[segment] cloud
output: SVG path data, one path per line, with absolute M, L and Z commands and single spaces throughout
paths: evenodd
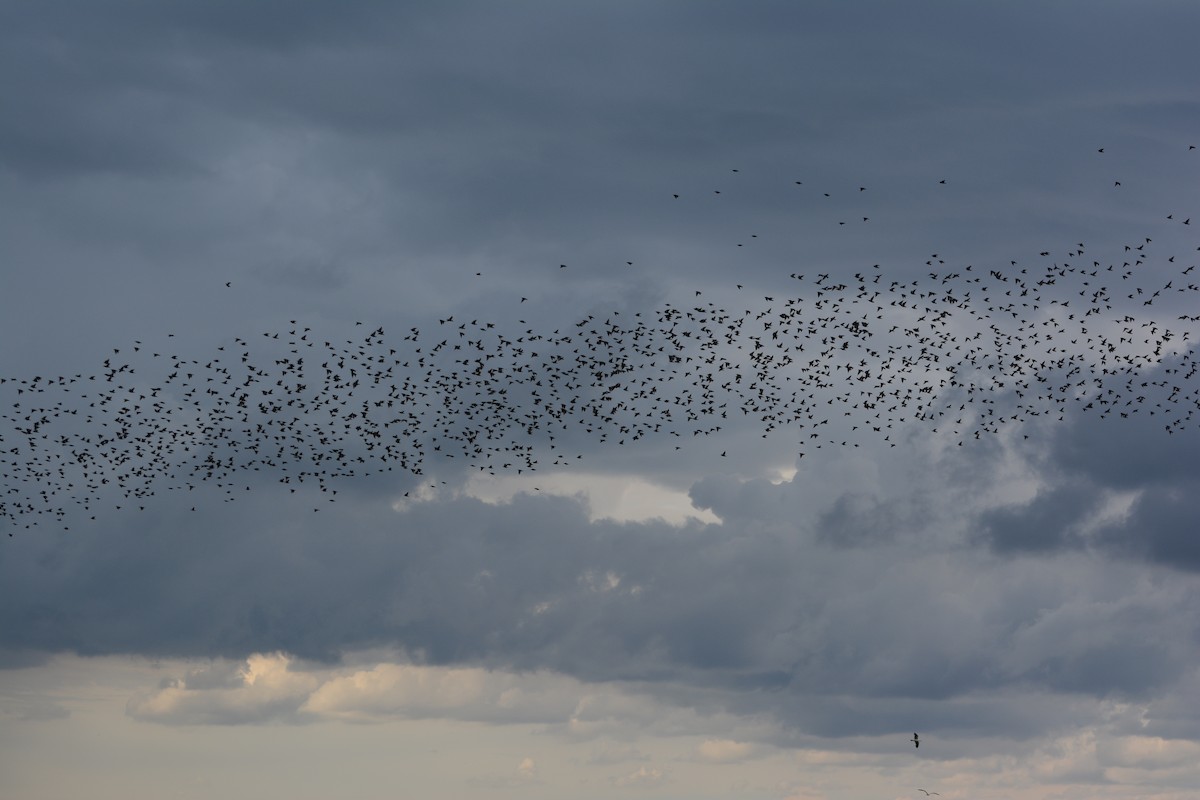
M 71 715 L 70 710 L 57 701 L 44 696 L 11 694 L 0 695 L 0 713 L 20 722 L 57 720 L 68 719 Z
M 1021 506 L 992 509 L 983 513 L 980 518 L 980 535 L 998 553 L 1022 552 L 1027 553 L 1050 552 L 1083 545 L 1084 540 L 1077 527 L 1103 502 L 1103 491 L 1091 485 L 1065 485 L 1041 491 L 1031 502 Z
M 376 722 L 397 719 L 452 719 L 499 724 L 565 724 L 588 693 L 581 684 L 562 676 L 500 672 L 474 668 L 429 667 L 388 661 L 341 668 L 299 663 L 282 653 L 254 655 L 242 663 L 222 659 L 192 670 L 181 677 L 164 680 L 156 690 L 139 692 L 127 705 L 127 714 L 141 721 L 183 725 L 244 724 L 277 721 L 298 723 L 325 720 Z
M 632 772 L 615 779 L 614 783 L 618 788 L 627 789 L 638 789 L 654 787 L 663 784 L 667 779 L 667 775 L 660 769 L 655 767 L 643 766 Z
M 164 679 L 157 688 L 137 692 L 127 703 L 127 714 L 140 721 L 177 725 L 214 725 L 277 722 L 305 724 L 327 721 L 378 723 L 401 719 L 441 719 L 500 725 L 539 725 L 580 741 L 602 735 L 604 731 L 625 732 L 632 724 L 644 725 L 669 719 L 676 713 L 657 706 L 630 686 L 587 684 L 563 675 L 546 672 L 528 673 L 473 667 L 432 666 L 410 663 L 393 653 L 355 653 L 354 664 L 338 666 L 301 662 L 282 653 L 254 655 L 243 661 L 220 659 L 186 671 L 182 676 Z M 640 760 L 636 750 L 603 750 L 618 761 Z M 670 724 L 680 731 L 696 722 L 678 720 Z
M 687 493 L 662 487 L 633 476 L 611 475 L 603 473 L 573 472 L 538 476 L 471 476 L 466 485 L 464 493 L 490 503 L 509 502 L 519 492 L 586 498 L 590 521 L 609 519 L 619 522 L 642 521 L 661 519 L 675 525 L 684 525 L 691 519 L 706 523 L 720 522 L 716 516 L 693 506 Z
M 753 744 L 725 739 L 707 739 L 696 746 L 696 754 L 700 760 L 712 763 L 735 763 L 743 761 L 752 756 L 754 749 Z
M 1038 3 L 966 4 L 919 16 L 897 3 L 727 6 L 535 2 L 519 13 L 492 3 L 287 2 L 174 4 L 50 0 L 0 11 L 0 174 L 5 291 L 0 294 L 5 375 L 81 374 L 130 340 L 155 337 L 189 360 L 293 320 L 338 343 L 357 320 L 399 332 L 443 318 L 495 320 L 506 337 L 565 328 L 586 314 L 631 316 L 683 299 L 729 307 L 735 316 L 796 287 L 783 276 L 799 268 L 847 275 L 885 260 L 890 280 L 924 279 L 931 250 L 955 267 L 1100 260 L 1150 235 L 1186 269 L 1192 185 L 1177 160 L 1196 125 L 1190 39 L 1200 12 L 1182 4 L 1111 4 L 1096 15 Z M 1195 395 L 1168 400 L 1186 362 L 1170 356 L 1134 376 L 1155 415 L 1064 411 L 960 447 L 941 422 L 886 428 L 887 445 L 796 451 L 812 432 L 733 418 L 712 438 L 601 443 L 569 431 L 558 441 L 584 459 L 568 468 L 487 481 L 450 459 L 429 462 L 426 474 L 337 481 L 338 503 L 305 486 L 293 494 L 263 470 L 230 487 L 159 490 L 137 514 L 96 506 L 96 521 L 8 540 L 0 557 L 0 669 L 14 671 L 64 653 L 181 657 L 200 664 L 128 700 L 131 719 L 162 725 L 245 725 L 445 719 L 492 725 L 531 725 L 577 742 L 631 791 L 665 783 L 655 750 L 636 736 L 679 736 L 691 762 L 736 765 L 778 746 L 807 751 L 818 768 L 853 751 L 886 755 L 920 728 L 939 764 L 969 761 L 1000 775 L 1020 753 L 1044 780 L 1135 787 L 1154 772 L 1186 787 L 1200 734 L 1196 576 L 1200 566 L 1200 441 L 1193 430 L 1166 431 Z M 495 785 L 511 789 L 551 769 L 540 751 L 513 750 L 496 769 Z M 58 720 L 68 700 L 4 695 L 8 720 Z M 1109 55 L 1132 42 L 1150 42 L 1135 66 Z M 853 201 L 871 224 L 837 226 Z M 1194 309 L 1163 306 L 1144 312 L 1163 321 Z
M 311 694 L 301 709 L 305 712 L 329 718 L 372 720 L 393 717 L 416 718 L 426 717 L 459 719 L 500 723 L 564 723 L 577 705 L 583 691 L 579 684 L 561 676 L 538 674 L 520 675 L 474 668 L 443 668 L 386 663 L 330 678 Z
M 1188 741 L 1171 740 L 1150 736 L 1110 737 L 1097 744 L 1097 757 L 1104 766 L 1145 769 L 1157 769 L 1187 766 L 1194 768 L 1200 761 L 1200 743 Z
M 1188 571 L 1200 570 L 1200 548 L 1193 533 L 1200 525 L 1200 513 L 1194 501 L 1200 482 L 1195 454 L 1200 448 L 1200 436 L 1193 427 L 1167 433 L 1161 419 L 1172 419 L 1160 411 L 1156 417 L 1144 412 L 1119 421 L 1085 413 L 1074 415 L 1069 421 L 1045 430 L 1044 457 L 1036 465 L 1040 487 L 1035 497 L 1028 502 L 989 509 L 979 514 L 977 535 L 996 552 L 1012 554 L 1094 549 L 1118 558 L 1131 557 Z M 1143 377 L 1151 386 L 1171 379 L 1172 361 L 1151 369 Z
M 127 702 L 126 713 L 136 720 L 168 724 L 253 724 L 295 717 L 303 702 L 319 683 L 315 676 L 290 669 L 293 660 L 281 654 L 252 656 L 234 670 L 229 664 L 221 663 L 194 671 L 182 679 L 168 680 L 155 691 L 139 693 Z
M 1105 527 L 1098 534 L 1099 541 L 1121 553 L 1137 556 L 1155 562 L 1194 572 L 1200 570 L 1200 545 L 1195 534 L 1200 528 L 1200 506 L 1195 502 L 1200 493 L 1200 480 L 1178 480 L 1165 484 L 1151 485 L 1142 489 L 1123 520 Z
M 595 520 L 580 499 L 526 494 L 496 506 L 452 492 L 394 511 L 386 488 L 315 515 L 300 500 L 263 488 L 237 500 L 235 525 L 222 509 L 162 517 L 171 533 L 152 537 L 114 524 L 95 537 L 14 540 L 0 569 L 7 645 L 15 647 L 244 659 L 255 652 L 283 652 L 336 669 L 343 654 L 380 645 L 399 648 L 413 664 L 355 669 L 313 685 L 311 671 L 279 667 L 278 680 L 243 686 L 241 668 L 212 666 L 133 703 L 131 713 L 143 719 L 247 722 L 313 715 L 365 720 L 421 715 L 567 725 L 579 737 L 604 737 L 635 711 L 596 712 L 617 699 L 592 700 L 571 681 L 623 684 L 673 707 L 759 716 L 782 727 L 761 737 L 783 742 L 805 735 L 881 735 L 910 728 L 911 703 L 934 698 L 948 703 L 942 726 L 1030 734 L 1088 714 L 1067 701 L 1008 709 L 1004 699 L 1050 691 L 1093 697 L 1150 698 L 1181 680 L 1196 649 L 1184 622 L 1200 610 L 1179 579 L 1166 572 L 1149 582 L 1144 566 L 1064 548 L 1032 558 L 980 551 L 965 534 L 995 500 L 955 489 L 934 498 L 928 482 L 941 481 L 939 456 L 930 451 L 916 470 L 911 455 L 880 454 L 859 485 L 838 493 L 839 476 L 828 471 L 811 482 L 803 470 L 788 482 L 709 478 L 691 491 L 720 509 L 722 524 Z M 872 525 L 889 526 L 887 508 L 901 521 L 885 536 L 830 538 L 830 517 L 852 519 L 864 509 Z M 557 674 L 567 683 L 519 681 L 500 674 Z M 712 738 L 744 741 L 721 727 Z M 998 476 L 1009 467 L 999 458 L 990 467 Z
M 1124 727 L 1123 733 L 1152 736 L 1173 740 L 1183 740 L 1200 741 L 1200 718 L 1192 712 L 1200 698 L 1200 669 L 1192 669 L 1185 674 L 1182 679 L 1146 702 L 1135 720 Z
M 533 758 L 529 757 L 524 757 L 518 765 L 517 770 L 519 777 L 525 781 L 534 782 L 539 780 L 538 768 Z
M 595 748 L 586 760 L 587 764 L 604 766 L 616 764 L 621 764 L 632 761 L 645 761 L 650 758 L 646 753 L 631 745 L 621 745 L 611 742 L 603 742 Z

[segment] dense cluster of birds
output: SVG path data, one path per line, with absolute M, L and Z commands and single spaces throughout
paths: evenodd
M 0 519 L 11 529 L 51 521 L 66 527 L 73 511 L 93 516 L 100 502 L 140 510 L 160 491 L 188 492 L 204 484 L 220 487 L 231 500 L 254 472 L 289 485 L 312 484 L 333 501 L 336 480 L 395 470 L 421 476 L 431 459 L 453 459 L 490 474 L 574 463 L 582 438 L 622 445 L 661 436 L 683 442 L 718 432 L 738 417 L 756 423 L 765 438 L 788 428 L 800 454 L 825 446 L 857 446 L 871 436 L 896 447 L 898 425 L 917 421 L 962 444 L 1036 418 L 1063 419 L 1073 408 L 1107 417 L 1153 414 L 1168 435 L 1191 426 L 1200 407 L 1200 387 L 1190 327 L 1200 282 L 1193 263 L 1198 247 L 1142 236 L 1093 255 L 1082 241 L 1023 263 L 949 264 L 936 253 L 927 257 L 920 277 L 901 279 L 877 263 L 841 274 L 809 267 L 789 274 L 794 290 L 734 311 L 695 298 L 638 312 L 589 314 L 555 330 L 515 329 L 491 321 L 450 317 L 394 335 L 369 324 L 353 339 L 328 340 L 300 322 L 228 341 L 208 358 L 178 356 L 174 337 L 114 349 L 95 373 L 0 378 L 5 413 L 0 416 Z M 1190 233 L 1190 216 L 1173 213 L 1162 222 Z

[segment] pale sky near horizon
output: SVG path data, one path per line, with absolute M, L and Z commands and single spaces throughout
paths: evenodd
M 849 283 L 876 267 L 896 285 L 1056 263 L 1118 265 L 1140 256 L 1137 280 L 1112 279 L 1114 312 L 1137 318 L 1124 347 L 1151 353 L 1158 330 L 1183 330 L 1139 368 L 1152 398 L 1127 417 L 1084 412 L 1082 402 L 960 441 L 944 424 L 909 420 L 873 436 L 864 409 L 846 411 L 846 446 L 732 411 L 713 435 L 626 437 L 619 428 L 564 431 L 557 465 L 543 449 L 537 471 L 487 470 L 431 452 L 422 470 L 335 479 L 336 504 L 310 484 L 291 494 L 266 473 L 239 475 L 237 496 L 214 484 L 114 502 L 26 526 L 0 509 L 0 540 L 0 796 L 21 800 L 88 797 L 454 799 L 848 800 L 859 797 L 1059 800 L 1182 800 L 1200 795 L 1200 438 L 1192 422 L 1167 433 L 1153 382 L 1200 384 L 1171 370 L 1191 357 L 1200 220 L 1200 76 L 1193 45 L 1200 7 L 1191 2 L 511 2 L 0 2 L 0 446 L 14 454 L 32 440 L 15 408 L 59 396 L 18 382 L 77 374 L 101 383 L 117 350 L 137 365 L 116 384 L 142 392 L 163 378 L 149 351 L 177 354 L 200 374 L 239 345 L 265 354 L 264 334 L 308 327 L 314 341 L 353 342 L 380 326 L 401 351 L 411 327 L 431 336 L 477 321 L 511 342 L 708 303 L 754 320 L 793 297 L 816 302 L 823 272 Z M 1044 289 L 1073 304 L 1020 312 L 1039 325 L 1085 310 L 1096 285 L 1083 276 Z M 38 496 L 40 482 L 4 463 L 4 501 Z M 1155 305 L 1121 291 L 1138 281 L 1172 287 Z M 980 394 L 1003 417 L 1013 417 L 1011 394 Z M 1031 338 L 1029 352 L 1083 344 Z

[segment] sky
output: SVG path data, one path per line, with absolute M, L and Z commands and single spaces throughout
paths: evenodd
M 0 794 L 7 798 L 602 798 L 809 800 L 918 797 L 1179 800 L 1200 792 L 1200 418 L 1193 356 L 1200 235 L 1200 82 L 1193 50 L 1200 9 L 1194 2 L 408 2 L 0 1 L 0 467 Z M 414 421 L 404 463 L 385 469 L 367 435 L 331 442 L 322 432 L 349 412 L 308 404 L 293 429 L 298 464 L 357 466 L 300 482 L 295 467 L 246 458 L 229 437 L 222 381 L 255 365 L 260 388 L 295 376 L 286 349 L 312 346 L 310 361 L 346 359 L 368 382 L 367 354 L 395 359 L 373 398 L 405 379 Z M 483 418 L 500 433 L 472 455 L 460 435 L 481 425 L 460 399 L 506 390 Z M 474 382 L 449 359 L 474 340 L 504 368 L 490 384 Z M 774 332 L 807 330 L 815 343 L 804 359 L 761 361 Z M 88 451 L 112 484 L 48 494 Z M 865 369 L 908 395 L 882 418 L 864 405 Z M 166 462 L 97 442 L 123 428 L 141 443 L 179 443 Z M 700 380 L 706 356 L 765 392 Z M 585 397 L 560 426 L 546 422 L 547 397 Z M 957 293 L 945 319 L 927 310 L 932 291 Z M 558 371 L 536 366 L 533 349 L 564 358 Z M 284 418 L 267 408 L 251 441 Z M 121 404 L 150 396 L 137 421 Z

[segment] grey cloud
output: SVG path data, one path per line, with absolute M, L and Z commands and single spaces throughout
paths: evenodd
M 0 715 L 7 715 L 13 720 L 22 722 L 35 721 L 61 720 L 69 718 L 71 714 L 70 710 L 53 700 L 45 697 L 35 696 L 7 695 L 0 695 Z
M 1191 571 L 1200 571 L 1200 507 L 1196 502 L 1200 488 L 1200 481 L 1174 481 L 1167 485 L 1152 485 L 1143 489 L 1134 502 L 1127 517 L 1119 522 L 1107 526 L 1098 533 L 1098 539 L 1118 552 L 1142 557 L 1152 561 Z
M 1174 686 L 1164 691 L 1147 703 L 1145 713 L 1130 721 L 1125 727 L 1125 732 L 1131 735 L 1142 733 L 1167 739 L 1200 740 L 1200 719 L 1192 711 L 1200 700 L 1200 671 L 1194 670 Z
M 164 689 L 179 686 L 192 690 L 234 689 L 242 686 L 244 682 L 241 665 L 233 662 L 219 661 L 189 670 L 182 679 L 165 678 L 159 687 Z
M 1168 356 L 1152 368 L 1129 376 L 1126 385 L 1098 395 L 1082 395 L 1062 409 L 1062 419 L 1050 424 L 1024 425 L 1028 433 L 1018 450 L 1034 470 L 1040 487 L 1032 500 L 985 510 L 974 519 L 972 538 L 1001 554 L 1024 554 L 1087 549 L 1118 557 L 1134 557 L 1194 570 L 1196 561 L 1188 532 L 1194 524 L 1190 498 L 1198 473 L 1200 440 L 1189 421 L 1193 415 L 1182 372 L 1191 368 L 1190 356 Z M 1132 496 L 1132 506 L 1124 517 L 1112 520 L 1111 502 L 1123 495 Z
M 1094 548 L 1117 557 L 1134 557 L 1187 570 L 1200 569 L 1200 551 L 1196 547 L 1194 532 L 1200 529 L 1200 520 L 1194 503 L 1200 472 L 1200 438 L 1191 426 L 1170 433 L 1165 428 L 1180 412 L 1169 404 L 1158 404 L 1153 416 L 1145 410 L 1122 419 L 1103 418 L 1096 413 L 1076 413 L 1063 424 L 1043 429 L 1044 448 L 1038 471 L 1044 485 L 1033 500 L 1021 506 L 992 509 L 977 519 L 978 537 L 997 552 L 1014 553 Z M 1088 532 L 1084 529 L 1112 493 L 1133 492 L 1133 503 L 1123 518 L 1101 522 Z M 1170 361 L 1141 377 L 1150 386 L 1139 391 L 1153 391 L 1154 382 L 1166 380 L 1168 388 L 1178 380 Z
M 1051 444 L 1050 457 L 1053 465 L 1115 489 L 1126 490 L 1153 484 L 1168 484 L 1200 478 L 1200 463 L 1195 456 L 1200 450 L 1200 441 L 1193 427 L 1171 434 L 1164 433 L 1165 421 L 1161 415 L 1153 418 L 1144 413 L 1133 418 L 1107 421 L 1083 414 L 1071 420 L 1071 424 L 1049 431 Z M 1161 377 L 1161 371 L 1146 377 Z
M 943 554 L 907 534 L 901 540 L 866 539 L 853 548 L 824 545 L 815 535 L 820 505 L 799 520 L 791 495 L 803 484 L 762 484 L 753 505 L 757 515 L 740 518 L 731 504 L 725 525 L 587 522 L 586 508 L 570 499 L 519 496 L 508 506 L 490 506 L 465 498 L 422 502 L 397 515 L 382 497 L 360 496 L 351 508 L 334 504 L 306 516 L 294 499 L 259 488 L 236 501 L 237 525 L 222 512 L 158 512 L 141 530 L 105 525 L 96 535 L 48 542 L 31 537 L 12 541 L 3 569 L 5 645 L 80 652 L 233 657 L 280 650 L 332 664 L 345 652 L 383 644 L 400 647 L 424 663 L 557 671 L 588 681 L 634 681 L 667 699 L 678 686 L 713 691 L 716 708 L 738 706 L 747 689 L 788 700 L 778 712 L 785 725 L 835 735 L 810 716 L 818 695 L 916 702 L 1035 687 L 1096 696 L 1142 697 L 1175 681 L 1196 649 L 1181 624 L 1192 613 L 1190 600 L 1170 590 L 1148 595 L 1138 588 L 1140 566 L 1105 567 L 1065 554 L 1042 566 L 1037 560 L 980 560 L 968 550 Z M 289 697 L 267 697 L 244 721 L 292 712 Z M 186 680 L 218 688 L 233 677 L 205 671 Z M 846 720 L 843 736 L 886 723 Z
M 262 279 L 276 285 L 283 284 L 304 290 L 319 291 L 337 290 L 345 287 L 351 281 L 344 267 L 336 263 L 307 259 L 282 261 L 262 265 L 255 270 Z
M 487 4 L 430 5 L 362 3 L 299 6 L 216 4 L 118 4 L 100 13 L 87 4 L 69 3 L 35 16 L 13 12 L 12 37 L 35 44 L 10 51 L 14 66 L 43 77 L 17 94 L 31 102 L 8 156 L 11 163 L 58 169 L 212 164 L 219 144 L 236 146 L 248 118 L 280 133 L 314 131 L 340 139 L 324 156 L 367 167 L 397 189 L 419 185 L 427 203 L 453 205 L 458 237 L 494 238 L 508 220 L 554 228 L 559 237 L 579 226 L 578 202 L 592 209 L 625 205 L 630 185 L 647 187 L 693 175 L 696 158 L 728 157 L 726 142 L 740 141 L 748 173 L 782 161 L 800 171 L 829 173 L 829 157 L 797 154 L 795 141 L 816 136 L 835 144 L 889 118 L 899 134 L 937 134 L 938 127 L 918 119 L 923 98 L 978 97 L 977 82 L 933 59 L 911 58 L 919 37 L 936 37 L 943 49 L 953 39 L 938 33 L 962 23 L 952 12 L 920 21 L 880 3 L 871 13 L 829 7 L 816 14 L 781 4 L 731 18 L 720 7 L 651 8 L 635 3 L 566 9 L 556 4 L 537 4 L 539 23 Z M 873 20 L 852 50 L 825 40 L 820 30 L 850 18 Z M 854 147 L 865 174 L 889 174 L 896 164 L 890 149 Z M 1058 95 L 1081 77 L 1064 75 L 1061 88 L 1040 72 L 1029 76 L 1027 90 Z M 617 153 L 626 166 L 619 187 L 605 178 Z M 1019 15 L 992 12 L 993 24 L 1015 27 Z M 829 81 L 796 82 L 794 75 L 820 70 Z M 660 214 L 625 216 L 623 228 L 644 219 L 662 225 Z M 89 102 L 46 105 L 44 100 L 73 94 Z M 896 55 L 887 70 L 871 69 L 883 52 Z M 1077 23 L 1047 13 L 1048 30 Z M 595 211 L 575 233 L 595 235 Z M 100 118 L 56 119 L 58 113 L 83 114 L 91 108 Z M 119 61 L 109 54 L 113 39 L 126 45 Z M 417 225 L 410 233 L 430 236 L 431 225 Z M 52 135 L 73 137 L 52 150 Z M 911 29 L 909 36 L 892 36 L 894 26 Z M 68 66 L 54 71 L 56 51 Z M 958 35 L 977 36 L 978 22 Z M 146 119 L 170 126 L 157 133 Z M 122 107 L 142 98 L 149 106 Z M 608 56 L 619 45 L 622 59 Z
M 180 341 L 253 334 L 293 315 L 334 323 L 368 318 L 398 329 L 462 309 L 551 327 L 576 312 L 642 311 L 680 287 L 714 293 L 739 278 L 759 296 L 774 294 L 797 264 L 853 269 L 887 259 L 914 275 L 935 248 L 950 260 L 1005 263 L 1079 236 L 1118 246 L 1148 210 L 1193 202 L 1160 152 L 1196 130 L 1192 60 L 1200 10 L 1181 3 L 1106 4 L 1100 13 L 1030 2 L 983 8 L 958 4 L 596 4 L 294 3 L 0 2 L 0 200 L 5 208 L 4 371 L 53 372 L 153 331 L 178 331 Z M 689 490 L 723 525 L 590 522 L 580 502 L 527 496 L 499 508 L 447 494 L 395 514 L 388 501 L 418 484 L 379 476 L 339 488 L 347 502 L 307 504 L 257 478 L 234 504 L 218 490 L 161 502 L 136 515 L 99 514 L 95 526 L 7 541 L 0 557 L 0 666 L 21 666 L 49 651 L 240 658 L 280 650 L 329 666 L 353 650 L 386 644 L 431 664 L 555 670 L 589 681 L 622 681 L 680 706 L 774 718 L 781 744 L 932 728 L 974 737 L 1027 737 L 1094 719 L 1084 707 L 1097 697 L 1149 701 L 1149 730 L 1199 737 L 1189 673 L 1196 656 L 1194 573 L 1200 448 L 1193 433 L 1166 435 L 1156 416 L 1104 421 L 1071 413 L 1061 425 L 1038 426 L 1043 459 L 992 441 L 935 458 L 897 429 L 898 452 L 810 454 L 791 483 L 762 481 L 763 463 L 788 464 L 798 433 L 786 429 L 761 442 L 731 422 L 727 476 L 690 451 L 579 447 L 598 470 L 636 470 Z M 200 722 L 299 721 L 308 683 L 225 706 L 209 702 L 241 680 L 229 665 L 197 671 L 134 702 L 136 718 Z M 1042 489 L 1027 506 L 998 508 L 985 496 L 1008 458 L 1028 458 Z M 1148 176 L 1126 207 L 1095 196 L 1094 148 L 1106 145 L 1105 169 Z M 827 235 L 848 203 L 845 190 L 890 212 L 854 239 Z M 1081 532 L 1096 503 L 1117 491 L 1139 492 L 1126 520 Z M 761 258 L 737 260 L 732 236 L 761 233 Z M 798 180 L 832 190 L 827 207 L 786 192 Z M 1147 42 L 1136 68 L 1113 56 L 1133 42 Z M 936 176 L 965 187 L 950 199 L 936 195 Z M 442 464 L 436 480 L 463 478 Z
M 1097 510 L 1104 498 L 1103 493 L 1092 485 L 1065 485 L 1039 492 L 1035 498 L 1024 506 L 999 508 L 985 512 L 980 518 L 980 537 L 999 553 L 1028 552 L 1051 552 L 1062 549 L 1083 547 L 1086 539 L 1078 530 L 1079 523 Z
M 820 540 L 830 545 L 852 547 L 888 543 L 913 531 L 923 525 L 932 522 L 934 517 L 932 498 L 919 494 L 908 497 L 882 499 L 875 494 L 848 491 L 836 500 L 819 518 L 817 534 Z
M 0 645 L 0 670 L 21 669 L 40 666 L 46 664 L 50 658 L 50 654 L 43 650 L 23 648 L 10 648 Z
M 996 230 L 1038 230 L 1045 217 L 989 189 L 974 199 L 987 222 L 961 219 L 961 206 L 909 196 L 889 232 L 848 241 L 816 235 L 816 208 L 772 189 L 781 175 L 849 187 L 868 177 L 881 197 L 902 197 L 942 159 L 1002 175 L 1008 161 L 980 158 L 973 132 L 983 119 L 1007 134 L 1008 146 L 1040 156 L 1091 132 L 1110 97 L 1070 106 L 1071 125 L 1042 113 L 1102 79 L 1115 93 L 1130 78 L 1095 47 L 1085 47 L 1064 71 L 1056 31 L 1076 37 L 1079 19 L 1037 6 L 916 15 L 883 3 L 866 6 L 766 4 L 751 14 L 706 4 L 525 4 L 517 11 L 485 3 L 238 4 L 55 2 L 2 7 L 7 107 L 21 109 L 0 122 L 0 159 L 21 178 L 13 200 L 34 222 L 35 239 L 15 262 L 54 277 L 60 302 L 36 320 L 22 304 L 10 312 L 22 330 L 46 322 L 41 352 L 78 353 L 57 321 L 79 321 L 97 342 L 138 338 L 132 322 L 171 305 L 159 325 L 211 329 L 212 317 L 176 300 L 178 283 L 212 272 L 234 279 L 264 263 L 336 263 L 338 275 L 260 272 L 262 282 L 303 292 L 272 297 L 271 307 L 297 306 L 344 320 L 346 302 L 384 322 L 437 308 L 494 306 L 499 288 L 527 294 L 545 284 L 544 264 L 572 263 L 570 295 L 619 300 L 625 274 L 604 271 L 634 259 L 653 291 L 676 281 L 723 282 L 733 268 L 769 282 L 797 260 L 854 265 L 883 250 L 898 262 L 927 252 L 929 218 L 954 219 L 940 231 L 945 244 L 996 240 Z M 924 41 L 961 54 L 991 52 L 1011 66 L 1008 49 L 991 36 L 1001 30 L 1028 41 L 1017 82 L 1000 81 L 982 61 L 926 57 Z M 700 201 L 735 163 L 742 168 L 741 213 Z M 240 292 L 204 299 L 222 307 L 221 322 L 261 317 L 263 304 Z M 725 245 L 752 225 L 761 229 L 765 259 L 733 263 Z M 1133 13 L 1115 9 L 1121 32 L 1155 29 L 1169 11 L 1156 6 Z M 477 291 L 446 265 L 473 259 L 488 263 Z M 339 301 L 311 291 L 332 277 L 355 288 Z M 103 292 L 83 275 L 113 276 L 130 294 Z M 684 192 L 690 218 L 663 206 L 674 186 Z M 1189 86 L 1163 63 L 1163 93 Z M 950 103 L 964 117 L 920 113 Z M 857 32 L 850 42 L 825 33 L 848 25 Z M 1173 49 L 1164 45 L 1148 57 L 1168 63 Z M 1028 26 L 1024 17 L 1035 7 L 1042 25 Z M 1112 17 L 1092 35 L 1113 36 Z M 1031 177 L 1052 173 L 1029 160 Z M 29 294 L 49 291 L 30 276 Z M 595 275 L 612 276 L 598 293 Z M 860 175 L 845 175 L 846 158 Z

